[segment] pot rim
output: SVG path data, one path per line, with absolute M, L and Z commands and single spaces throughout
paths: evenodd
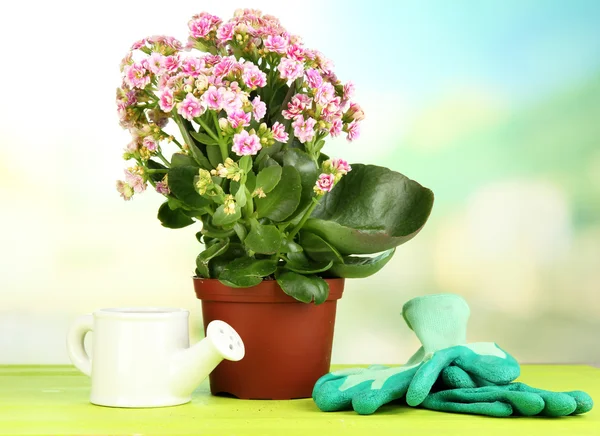
M 264 280 L 256 286 L 245 288 L 232 288 L 222 283 L 217 279 L 208 279 L 195 276 L 193 278 L 195 292 L 198 299 L 205 301 L 221 302 L 242 303 L 290 303 L 308 305 L 293 298 L 282 291 L 276 280 Z M 332 278 L 330 279 L 324 279 L 330 285 L 330 291 L 326 302 L 336 301 L 342 297 L 345 281 L 343 278 Z

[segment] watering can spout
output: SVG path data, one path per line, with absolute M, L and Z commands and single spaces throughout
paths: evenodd
M 202 383 L 220 362 L 224 359 L 232 361 L 240 361 L 244 356 L 245 352 L 244 345 L 240 337 L 234 329 L 223 321 L 215 320 L 208 325 L 205 338 L 187 349 L 179 351 L 173 358 L 171 370 L 173 394 L 189 396 L 195 388 Z

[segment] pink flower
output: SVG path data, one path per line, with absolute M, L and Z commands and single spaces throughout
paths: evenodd
M 182 102 L 178 104 L 178 113 L 186 119 L 190 121 L 204 113 L 205 108 L 199 100 L 192 94 L 188 93 L 186 97 Z
M 328 82 L 323 82 L 316 90 L 314 98 L 317 103 L 323 106 L 327 105 L 335 96 L 335 90 L 332 84 Z
M 351 103 L 349 108 L 347 112 L 347 115 L 351 117 L 352 119 L 356 121 L 360 121 L 364 120 L 365 116 L 364 112 L 359 104 L 355 103 Z
M 228 120 L 232 127 L 236 129 L 241 126 L 250 126 L 251 115 L 250 113 L 246 113 L 242 110 L 237 110 L 232 112 L 228 116 Z
M 218 55 L 214 55 L 210 54 L 212 55 L 205 55 L 203 58 L 205 62 L 206 66 L 211 67 L 209 66 L 213 66 L 220 62 L 222 58 Z
M 282 58 L 277 68 L 280 72 L 281 78 L 290 80 L 294 80 L 302 76 L 304 71 L 303 63 L 289 58 Z
M 127 201 L 131 199 L 134 193 L 134 192 L 131 186 L 130 186 L 126 183 L 120 180 L 116 182 L 116 187 L 122 198 Z
M 253 107 L 253 115 L 255 119 L 255 120 L 259 121 L 265 116 L 267 108 L 265 103 L 261 101 L 260 96 L 256 96 L 251 102 Z
M 322 173 L 316 182 L 315 187 L 315 191 L 319 194 L 323 194 L 331 191 L 335 183 L 335 178 L 333 174 Z
M 262 147 L 260 143 L 260 138 L 254 134 L 250 135 L 245 129 L 242 132 L 234 135 L 233 140 L 233 144 L 232 149 L 238 156 L 251 155 L 256 155 Z
M 157 149 L 157 143 L 153 137 L 149 136 L 148 136 L 143 139 L 143 144 L 149 152 L 155 152 Z
M 351 123 L 347 125 L 347 139 L 348 141 L 352 141 L 359 138 L 360 136 L 360 126 L 358 122 L 356 121 L 352 121 Z
M 288 43 L 286 39 L 280 36 L 269 35 L 264 42 L 265 49 L 271 52 L 281 53 L 285 53 L 288 45 Z
M 292 98 L 288 105 L 288 109 L 281 112 L 285 119 L 292 119 L 301 114 L 306 108 L 310 107 L 312 103 L 312 99 L 308 95 L 304 94 L 295 94 Z
M 218 30 L 217 31 L 217 37 L 221 42 L 225 42 L 230 40 L 233 38 L 235 23 L 233 22 L 229 22 L 231 23 L 226 23 L 220 26 Z
M 207 91 L 205 91 L 201 98 L 204 103 L 209 109 L 218 110 L 221 108 L 222 98 L 221 94 L 218 89 L 214 86 L 210 86 Z
M 169 72 L 173 72 L 177 70 L 179 68 L 180 64 L 180 60 L 178 55 L 174 55 L 170 56 L 166 56 L 164 59 L 164 66 L 165 70 Z
M 298 115 L 292 125 L 294 128 L 294 135 L 298 138 L 301 143 L 305 143 L 311 141 L 313 138 L 315 133 L 314 128 L 316 121 L 315 119 L 309 117 L 307 120 L 304 120 L 303 115 Z
M 164 62 L 163 57 L 164 56 L 159 53 L 154 52 L 150 57 L 148 60 L 148 66 L 151 72 L 156 75 L 162 74 L 164 71 Z
M 242 74 L 242 79 L 247 86 L 252 89 L 256 89 L 258 87 L 264 87 L 267 83 L 266 74 L 260 70 L 257 66 L 250 62 L 246 62 L 244 65 L 244 70 Z
M 287 55 L 288 57 L 297 61 L 302 62 L 305 60 L 305 50 L 300 45 L 296 44 L 291 44 L 287 49 Z
M 159 181 L 161 182 L 157 182 L 155 188 L 156 192 L 163 195 L 168 195 L 170 192 L 170 188 L 169 190 L 168 184 L 163 181 Z
M 196 77 L 200 74 L 200 71 L 204 66 L 203 60 L 199 58 L 195 57 L 189 57 L 184 59 L 181 63 L 181 70 L 185 73 L 191 76 Z
M 173 91 L 169 88 L 164 88 L 164 90 L 161 95 L 160 98 L 159 105 L 161 109 L 165 112 L 169 112 L 173 109 L 175 102 L 174 103 Z
M 234 58 L 227 57 L 222 59 L 219 63 L 215 65 L 213 72 L 214 76 L 222 77 L 227 76 L 232 70 L 237 63 Z
M 342 119 L 336 119 L 330 124 L 332 124 L 329 131 L 332 137 L 336 137 L 340 135 L 342 131 L 343 124 L 341 120 Z
M 131 46 L 131 50 L 136 50 L 141 48 L 145 46 L 146 44 L 146 39 L 142 39 L 137 41 Z
M 140 193 L 146 190 L 146 184 L 145 184 L 142 176 L 138 174 L 133 173 L 129 170 L 125 170 L 125 180 L 128 185 L 132 188 L 135 193 Z
M 133 88 L 138 88 L 143 89 L 149 84 L 150 80 L 150 76 L 148 75 L 146 70 L 141 63 L 135 63 L 125 68 L 125 80 L 127 84 Z
M 234 111 L 242 109 L 243 103 L 239 96 L 236 92 L 227 89 L 222 86 L 219 90 L 221 97 L 221 106 L 228 114 Z
M 188 28 L 189 26 L 191 36 L 195 38 L 204 38 L 208 35 L 211 30 L 213 22 L 209 16 L 204 16 L 199 18 L 192 20 L 188 23 Z
M 351 167 L 346 160 L 335 158 L 331 160 L 331 165 L 334 170 L 338 173 L 344 175 L 351 171 Z
M 335 97 L 335 98 L 328 102 L 323 108 L 321 114 L 322 118 L 327 121 L 331 121 L 336 118 L 341 118 L 342 114 L 341 107 L 340 108 L 341 100 L 339 97 Z
M 311 69 L 306 70 L 305 74 L 307 82 L 311 88 L 317 88 L 322 85 L 323 80 L 321 74 L 315 69 Z
M 345 100 L 351 99 L 355 92 L 355 86 L 353 82 L 347 82 L 343 87 L 343 96 Z
M 285 126 L 279 122 L 275 122 L 272 127 L 271 130 L 272 130 L 273 138 L 277 141 L 282 143 L 286 143 L 289 139 L 289 135 L 285 132 Z

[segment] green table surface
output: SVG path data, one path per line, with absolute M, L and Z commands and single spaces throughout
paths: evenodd
M 360 416 L 351 411 L 324 413 L 318 410 L 311 399 L 283 401 L 242 400 L 210 396 L 207 380 L 194 392 L 192 402 L 181 406 L 150 409 L 122 409 L 94 406 L 88 402 L 90 385 L 88 378 L 70 366 L 0 366 L 0 434 L 51 434 L 59 435 L 82 434 L 150 434 L 161 435 L 184 434 L 219 435 L 393 435 L 504 435 L 589 435 L 600 436 L 600 406 L 585 415 L 560 418 L 494 418 L 435 412 L 399 404 L 387 405 L 371 416 Z M 600 369 L 581 365 L 564 366 L 552 365 L 523 365 L 520 380 L 536 387 L 561 391 L 580 389 L 586 391 L 598 401 L 600 397 Z

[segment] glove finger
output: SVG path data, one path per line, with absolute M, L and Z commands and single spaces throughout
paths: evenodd
M 508 353 L 502 349 L 495 343 L 473 343 L 466 346 L 461 346 L 462 351 L 454 363 L 455 365 L 460 367 L 467 372 L 489 383 L 505 385 L 513 381 L 520 376 L 520 367 L 516 360 Z
M 437 395 L 442 401 L 465 403 L 486 403 L 501 402 L 510 404 L 514 413 L 525 416 L 533 416 L 538 414 L 544 410 L 545 404 L 540 395 L 530 392 L 514 391 L 507 389 L 503 386 L 487 386 L 487 387 L 467 389 L 455 389 L 439 392 L 432 395 Z
M 585 413 L 591 409 L 593 405 L 593 401 L 589 395 L 582 391 L 562 392 L 555 392 L 534 388 L 522 383 L 511 383 L 510 387 L 519 391 L 532 392 L 541 396 L 545 403 L 545 407 L 541 414 L 546 416 L 550 416 L 554 417 Z
M 342 376 L 342 378 L 334 379 L 321 384 L 313 390 L 313 399 L 318 408 L 325 412 L 344 410 L 351 408 L 353 396 L 362 391 L 370 389 L 373 381 L 371 380 L 365 381 L 349 389 L 344 390 L 340 390 L 340 388 L 347 378 Z
M 357 393 L 352 400 L 352 407 L 358 414 L 365 415 L 372 414 L 383 405 L 400 398 L 404 397 L 407 391 L 414 372 L 404 372 L 391 377 L 385 383 L 380 389 L 373 389 Z
M 410 384 L 406 397 L 407 404 L 414 407 L 422 403 L 430 392 L 433 385 L 438 378 L 442 370 L 450 365 L 450 364 L 458 355 L 458 349 L 463 347 L 451 347 L 434 353 L 431 359 L 421 365 Z
M 461 368 L 457 366 L 452 365 L 442 370 L 442 379 L 444 386 L 448 389 L 471 388 L 477 387 L 476 383 L 473 380 L 468 373 Z
M 364 373 L 368 368 L 358 368 L 350 368 L 332 372 L 326 374 L 318 379 L 313 389 L 313 399 L 315 398 L 315 394 L 321 387 L 325 383 L 341 379 L 345 380 L 348 376 L 360 374 Z
M 572 415 L 576 415 L 586 413 L 590 411 L 593 407 L 593 401 L 591 397 L 586 393 L 582 391 L 569 391 L 564 393 L 570 396 L 575 400 L 576 404 L 576 408 L 572 414 Z
M 441 392 L 429 395 L 421 405 L 423 407 L 427 409 L 447 412 L 471 414 L 482 415 L 497 417 L 506 417 L 512 415 L 513 411 L 511 405 L 499 401 L 493 402 L 470 403 L 466 403 L 447 401 L 440 398 L 438 396 Z

